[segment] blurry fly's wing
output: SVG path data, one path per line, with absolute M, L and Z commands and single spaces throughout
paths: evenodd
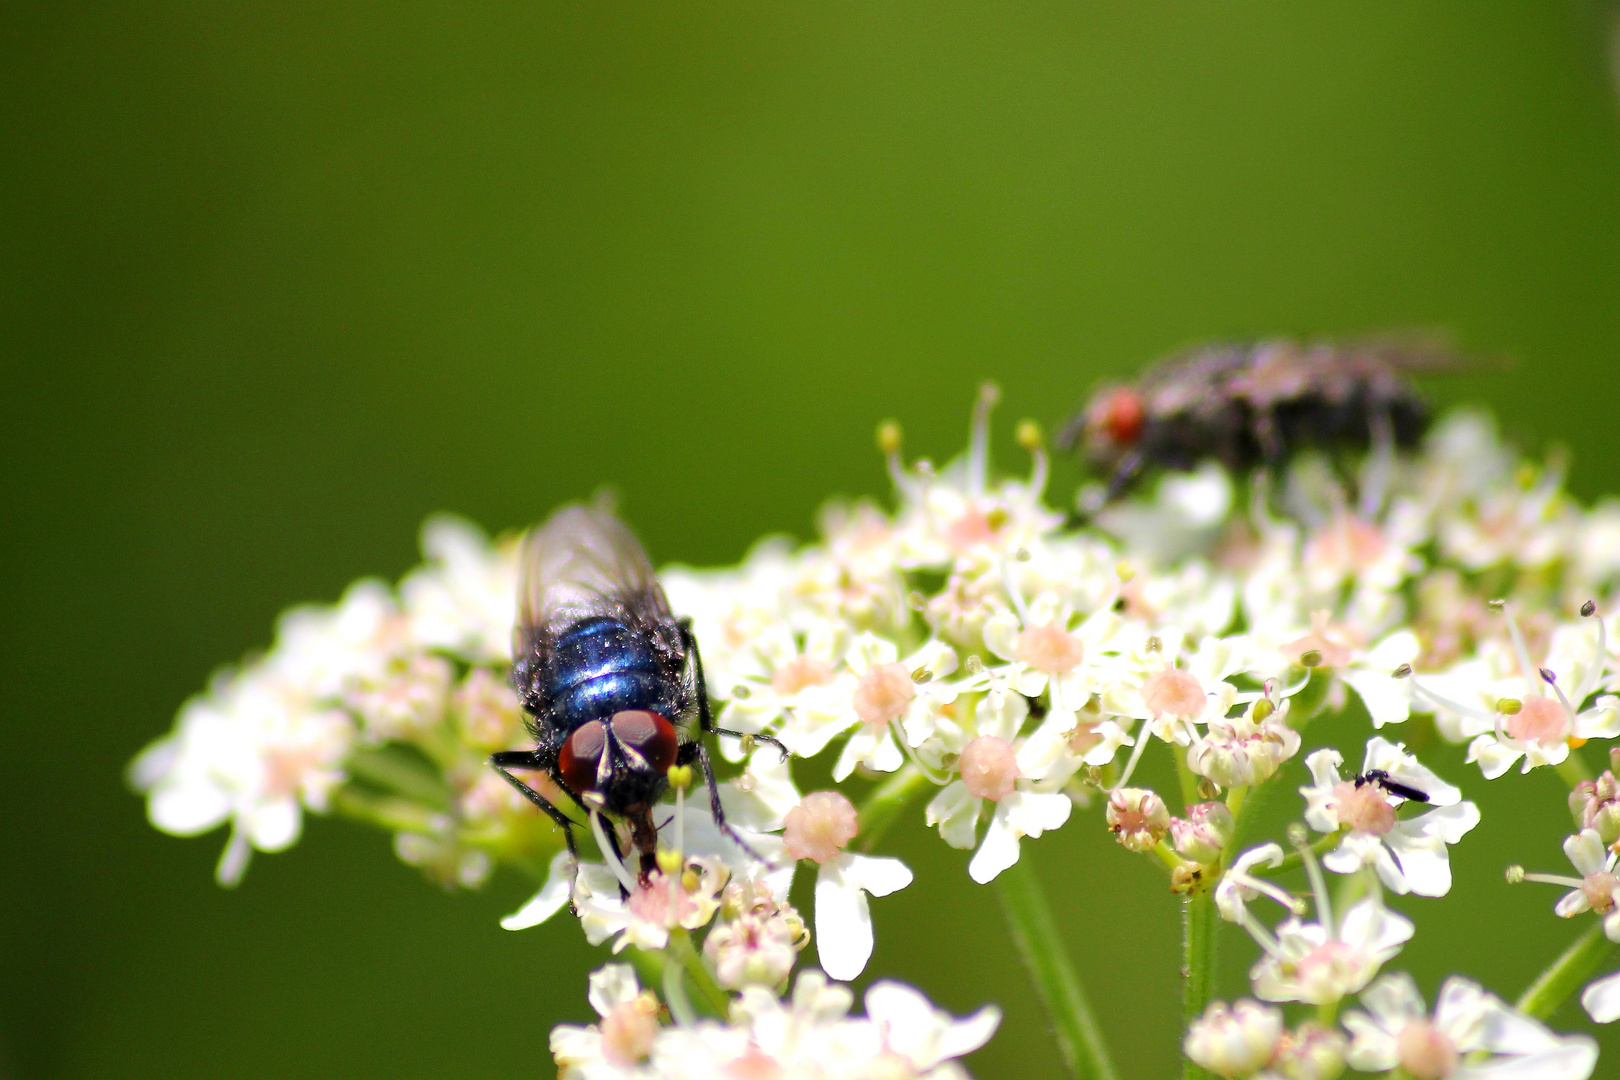
M 561 509 L 524 539 L 519 590 L 519 634 L 531 636 L 595 615 L 613 616 L 635 625 L 672 619 L 670 608 L 645 552 L 626 526 L 604 507 L 574 504 Z

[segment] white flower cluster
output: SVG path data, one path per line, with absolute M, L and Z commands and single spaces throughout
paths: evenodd
M 860 1080 L 958 1080 L 968 1075 L 954 1059 L 983 1046 L 999 1025 L 1000 1013 L 991 1005 L 960 1021 L 939 1010 L 914 989 L 888 980 L 874 984 L 865 994 L 866 1017 L 850 1017 L 853 993 L 812 970 L 801 973 L 787 1002 L 761 987 L 747 987 L 733 1006 L 729 1023 L 704 1020 L 678 1025 L 660 1025 L 658 999 L 640 987 L 629 965 L 610 964 L 591 975 L 589 1000 L 603 1020 L 591 1027 L 560 1026 L 552 1031 L 551 1046 L 562 1080 L 704 1080 L 725 1076 L 815 1080 L 832 1077 Z
M 427 561 L 394 590 L 376 580 L 357 581 L 334 608 L 301 607 L 282 615 L 273 649 L 242 667 L 217 673 L 207 693 L 186 703 L 171 734 L 151 745 L 130 767 L 131 782 L 149 795 L 149 814 L 155 827 L 177 835 L 197 835 L 228 821 L 232 831 L 217 872 L 222 885 L 239 882 L 253 849 L 270 852 L 291 846 L 301 833 L 302 810 L 327 811 L 335 788 L 351 774 L 355 749 L 396 741 L 433 742 L 421 737 L 449 725 L 460 732 L 470 751 L 439 755 L 450 774 L 483 781 L 479 748 L 506 745 L 521 733 L 520 711 L 506 683 L 516 592 L 516 543 L 506 542 L 493 549 L 475 527 L 457 519 L 441 516 L 426 523 L 421 539 Z M 461 879 L 482 880 L 489 861 L 475 854 L 453 870 Z M 406 842 L 400 851 L 422 850 Z
M 1580 878 L 1518 873 L 1570 886 L 1559 915 L 1596 911 L 1620 939 L 1620 782 L 1584 773 L 1583 743 L 1620 737 L 1620 667 L 1604 626 L 1620 602 L 1620 503 L 1582 509 L 1562 493 L 1560 465 L 1520 463 L 1476 412 L 1445 417 L 1413 456 L 1372 455 L 1353 478 L 1322 456 L 1298 455 L 1275 486 L 1258 474 L 1247 487 L 1214 466 L 1164 477 L 1151 494 L 1109 505 L 1079 528 L 1044 503 L 1048 464 L 1039 429 L 1019 426 L 1030 472 L 998 480 L 989 469 L 989 391 L 978 401 L 969 452 L 944 468 L 902 460 L 898 428 L 879 431 L 899 503 L 892 514 L 866 501 L 827 510 L 818 543 L 762 542 L 734 569 L 667 568 L 660 577 L 676 614 L 692 618 L 720 726 L 745 734 L 719 743 L 730 772 L 718 797 L 749 852 L 722 835 L 689 775 L 674 775 L 675 803 L 658 808 L 658 870 L 632 875 L 593 813 L 597 858 L 574 864 L 553 825 L 482 764 L 491 751 L 525 746 L 521 712 L 507 683 L 516 586 L 515 547 L 441 518 L 424 532 L 428 563 L 394 589 L 362 581 L 335 608 L 289 612 L 269 653 L 220 677 L 131 768 L 158 828 L 186 835 L 231 823 L 221 880 L 239 879 L 250 849 L 277 850 L 297 839 L 302 810 L 339 810 L 392 828 L 400 855 L 446 883 L 478 884 L 495 861 L 528 867 L 546 879 L 540 893 L 504 925 L 530 927 L 569 906 L 592 942 L 677 957 L 703 931 L 699 964 L 729 1001 L 733 1022 L 659 1025 L 659 1004 L 622 975 L 601 975 L 600 1029 L 560 1029 L 553 1046 L 570 1075 L 679 1075 L 675 1048 L 712 1063 L 761 1052 L 792 1076 L 803 1054 L 853 1046 L 906 1060 L 909 1075 L 956 1069 L 942 1053 L 895 1049 L 925 1027 L 946 1047 L 973 1041 L 949 1026 L 885 1028 L 901 990 L 868 998 L 868 1020 L 847 1020 L 848 993 L 801 976 L 790 1006 L 778 999 L 810 934 L 787 898 L 799 862 L 816 864 L 814 934 L 821 967 L 838 980 L 859 975 L 875 948 L 868 902 L 912 883 L 906 866 L 865 852 L 910 799 L 948 846 L 970 851 L 968 877 L 989 883 L 1019 859 L 1021 842 L 1058 828 L 1095 803 L 1121 845 L 1155 859 L 1190 904 L 1211 893 L 1222 917 L 1252 933 L 1265 954 L 1251 974 L 1256 998 L 1334 1008 L 1358 992 L 1366 1012 L 1290 1030 L 1270 1005 L 1214 1006 L 1187 1036 L 1187 1054 L 1222 1076 L 1332 1076 L 1347 1062 L 1397 1062 L 1413 1076 L 1465 1076 L 1480 1053 L 1564 1063 L 1544 1076 L 1587 1076 L 1590 1044 L 1556 1037 L 1467 982 L 1453 980 L 1432 1020 L 1399 978 L 1374 979 L 1415 930 L 1382 895 L 1444 896 L 1451 884 L 1448 850 L 1479 824 L 1479 809 L 1388 735 L 1415 716 L 1467 750 L 1483 781 L 1548 765 L 1571 782 L 1579 830 L 1566 846 Z M 1351 753 L 1325 746 L 1307 754 L 1292 855 L 1273 842 L 1241 852 L 1250 792 L 1284 775 L 1314 714 L 1361 705 L 1375 731 Z M 1130 784 L 1146 752 L 1173 759 L 1182 783 L 1175 793 Z M 825 757 L 839 791 L 800 793 L 791 760 Z M 1620 1017 L 1620 975 L 1593 985 L 1584 1000 L 1598 1020 Z M 1271 879 L 1299 867 L 1311 878 L 1315 915 Z M 1285 920 L 1269 928 L 1251 907 L 1263 895 L 1285 907 Z M 1322 870 L 1346 876 L 1344 911 L 1332 910 Z M 540 777 L 536 788 L 566 810 L 570 800 Z

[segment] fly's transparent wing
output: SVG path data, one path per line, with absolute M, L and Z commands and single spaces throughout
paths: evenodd
M 604 507 L 575 504 L 562 508 L 526 537 L 522 554 L 519 603 L 521 628 L 535 629 L 565 625 L 592 615 L 628 616 L 636 622 L 671 619 L 670 608 L 645 552 L 628 528 Z

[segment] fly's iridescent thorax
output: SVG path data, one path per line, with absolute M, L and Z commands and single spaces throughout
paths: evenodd
M 666 672 L 659 656 L 644 634 L 609 616 L 583 618 L 558 633 L 545 666 L 526 671 L 529 681 L 525 703 L 541 722 L 567 733 L 594 719 L 604 719 L 624 710 L 679 711 L 680 686 Z

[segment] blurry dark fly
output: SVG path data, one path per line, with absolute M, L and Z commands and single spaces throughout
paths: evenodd
M 535 748 L 498 752 L 489 761 L 495 770 L 562 828 L 570 852 L 578 856 L 571 817 L 508 770 L 541 771 L 579 807 L 613 851 L 602 854 L 624 860 L 609 818 L 627 822 L 643 882 L 656 865 L 657 833 L 651 810 L 668 789 L 670 767 L 695 764 L 702 770 L 715 825 L 746 850 L 750 850 L 725 819 L 703 733 L 740 735 L 714 726 L 698 647 L 689 619 L 676 619 L 640 543 L 612 513 L 601 507 L 574 505 L 563 508 L 524 538 L 512 677 Z M 762 735 L 753 739 L 781 745 Z
M 1103 386 L 1059 433 L 1059 446 L 1081 450 L 1088 463 L 1109 476 L 1105 502 L 1120 496 L 1144 470 L 1153 467 L 1185 471 L 1212 457 L 1234 472 L 1281 465 L 1293 452 L 1310 444 L 1332 450 L 1357 447 L 1406 448 L 1416 444 L 1427 424 L 1428 411 L 1409 374 L 1457 366 L 1444 350 L 1409 341 L 1303 345 L 1287 341 L 1206 346 L 1157 363 L 1133 383 Z
M 1353 782 L 1358 789 L 1367 784 L 1374 784 L 1390 794 L 1408 801 L 1428 804 L 1431 800 L 1426 793 L 1392 779 L 1386 770 L 1374 769 L 1357 776 Z

